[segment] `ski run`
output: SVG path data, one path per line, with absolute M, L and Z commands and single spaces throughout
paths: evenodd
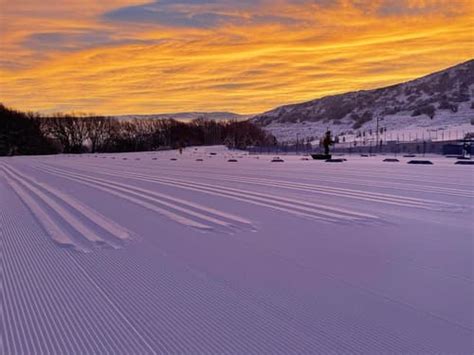
M 429 156 L 434 165 L 407 165 L 408 158 L 398 157 L 399 163 L 386 163 L 383 156 L 360 157 L 346 155 L 344 163 L 334 164 L 304 159 L 300 156 L 282 156 L 284 163 L 271 163 L 273 157 L 226 150 L 222 147 L 187 148 L 181 156 L 175 151 L 142 153 L 0 158 L 0 206 L 2 321 L 0 354 L 216 354 L 377 353 L 472 354 L 474 350 L 473 212 L 474 178 L 472 166 L 455 165 L 452 158 Z

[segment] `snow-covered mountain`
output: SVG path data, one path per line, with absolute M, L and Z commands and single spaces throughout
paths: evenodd
M 373 90 L 364 90 L 326 97 L 303 103 L 283 106 L 253 117 L 253 121 L 261 125 L 281 141 L 293 141 L 297 135 L 301 138 L 318 137 L 329 127 L 335 134 L 355 134 L 361 131 L 375 129 L 378 120 L 379 126 L 390 130 L 411 129 L 419 127 L 431 128 L 436 127 L 446 127 L 460 125 L 469 126 L 474 119 L 474 59 L 447 69 L 409 82 Z
M 128 115 L 116 116 L 114 117 L 120 120 L 143 119 L 165 119 L 169 118 L 181 121 L 190 121 L 199 118 L 204 118 L 214 120 L 244 120 L 250 117 L 247 115 L 240 115 L 235 113 L 229 112 L 181 112 L 179 113 L 151 114 L 149 115 Z

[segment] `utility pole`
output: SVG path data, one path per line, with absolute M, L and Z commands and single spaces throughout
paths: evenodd
M 376 146 L 378 146 L 379 142 L 379 116 L 377 113 L 376 118 Z

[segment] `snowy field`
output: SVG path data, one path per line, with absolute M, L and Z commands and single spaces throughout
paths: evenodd
M 285 163 L 271 163 L 269 156 L 251 156 L 210 147 L 186 150 L 181 157 L 177 152 L 0 158 L 0 207 L 2 306 L 1 354 L 79 354 L 227 353 L 240 354 L 345 353 L 432 353 L 472 354 L 474 350 L 473 209 L 474 167 L 454 165 L 455 160 L 432 156 L 433 166 L 408 165 L 403 157 L 400 163 L 383 163 L 383 157 L 349 157 L 340 165 L 285 156 Z
M 399 113 L 395 115 L 387 115 L 380 119 L 378 127 L 387 131 L 379 136 L 384 142 L 397 140 L 402 142 L 421 141 L 444 141 L 462 139 L 465 135 L 474 132 L 474 112 L 469 103 L 462 103 L 455 114 L 445 110 L 438 110 L 434 118 L 430 119 L 425 115 L 413 117 L 411 112 Z M 296 123 L 273 123 L 265 127 L 267 131 L 275 136 L 279 142 L 295 142 L 299 139 L 304 140 L 310 137 L 314 137 L 313 145 L 317 145 L 329 127 L 333 135 L 339 136 L 340 141 L 351 142 L 357 141 L 358 143 L 376 141 L 377 123 L 376 119 L 371 120 L 358 129 L 353 128 L 353 120 L 347 117 L 336 124 L 325 124 L 307 121 Z M 361 132 L 365 132 L 366 136 L 362 137 Z M 373 131 L 373 135 L 368 134 Z

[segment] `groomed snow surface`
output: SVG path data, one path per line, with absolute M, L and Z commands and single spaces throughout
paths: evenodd
M 408 157 L 394 163 L 383 162 L 384 157 L 345 156 L 344 163 L 329 163 L 285 155 L 283 163 L 271 163 L 272 156 L 254 156 L 217 147 L 187 148 L 182 155 L 174 152 L 0 158 L 0 210 L 2 302 L 1 354 L 169 354 L 384 353 L 428 353 L 473 354 L 474 303 L 473 260 L 473 166 L 455 165 L 452 158 L 428 157 L 435 165 L 407 165 Z

